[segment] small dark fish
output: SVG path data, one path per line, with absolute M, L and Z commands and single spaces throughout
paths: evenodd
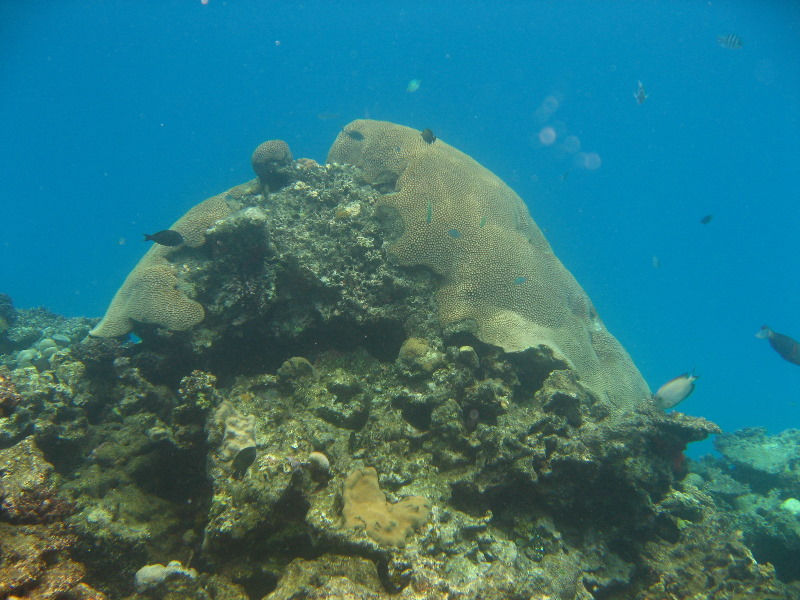
M 163 230 L 151 235 L 149 234 L 144 234 L 144 241 L 152 241 L 158 244 L 166 246 L 177 246 L 184 243 L 184 238 L 179 232 L 172 230 Z
M 437 139 L 431 129 L 427 128 L 421 132 L 421 136 L 424 141 L 428 144 L 432 144 Z
M 738 35 L 731 33 L 717 37 L 717 43 L 722 47 L 734 50 L 741 49 L 743 46 L 743 41 Z
M 701 224 L 705 225 L 709 224 L 712 220 L 713 219 L 713 215 L 709 214 L 701 218 L 700 221 Z
M 254 462 L 257 456 L 257 450 L 255 446 L 252 446 L 241 449 L 235 457 L 232 462 L 233 477 L 240 480 L 245 474 L 250 465 Z
M 800 365 L 800 343 L 790 337 L 773 331 L 768 327 L 765 324 L 755 336 L 761 339 L 768 339 L 771 346 L 782 358 L 794 364 Z
M 636 99 L 638 104 L 643 104 L 646 99 L 648 98 L 648 94 L 647 94 L 643 84 L 641 81 L 638 81 L 637 90 L 634 94 L 634 98 Z
M 364 135 L 358 131 L 356 130 L 347 130 L 346 132 L 347 136 L 356 141 L 363 141 L 364 139 Z

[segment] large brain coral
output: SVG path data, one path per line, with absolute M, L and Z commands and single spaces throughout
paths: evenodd
M 186 330 L 203 320 L 205 312 L 202 306 L 185 295 L 178 287 L 178 280 L 171 258 L 181 248 L 155 244 L 142 258 L 126 279 L 112 300 L 102 320 L 90 331 L 90 335 L 97 337 L 117 337 L 131 332 L 135 322 L 155 324 L 170 330 Z M 205 232 L 212 224 L 228 215 L 232 210 L 225 198 L 225 193 L 210 198 L 192 208 L 172 225 L 171 229 L 179 232 L 184 237 L 184 245 L 194 249 L 205 243 Z
M 618 404 L 629 404 L 649 396 L 648 388 L 624 349 L 606 329 L 585 292 L 558 259 L 530 215 L 522 199 L 499 178 L 465 154 L 438 139 L 429 145 L 417 130 L 386 122 L 358 119 L 347 125 L 336 139 L 328 155 L 328 162 L 353 164 L 362 168 L 365 179 L 384 193 L 379 204 L 398 216 L 403 231 L 391 246 L 391 252 L 401 265 L 425 265 L 443 277 L 437 296 L 440 320 L 444 326 L 459 323 L 469 326 L 480 340 L 512 352 L 544 346 L 571 365 L 590 389 Z

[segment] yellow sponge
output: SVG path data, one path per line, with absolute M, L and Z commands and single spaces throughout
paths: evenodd
M 345 527 L 365 530 L 368 536 L 381 545 L 402 547 L 415 528 L 420 526 L 427 521 L 430 511 L 430 504 L 425 498 L 418 496 L 410 496 L 394 504 L 387 502 L 385 496 L 379 487 L 377 472 L 372 466 L 362 469 L 358 469 L 349 475 L 344 484 L 343 495 L 344 506 L 343 513 Z

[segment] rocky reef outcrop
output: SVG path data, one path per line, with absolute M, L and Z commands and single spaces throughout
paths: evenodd
M 443 319 L 441 292 L 448 275 L 423 264 L 401 264 L 391 256 L 401 223 L 382 214 L 397 181 L 371 177 L 363 167 L 292 159 L 289 148 L 270 143 L 252 157 L 259 178 L 214 197 L 220 215 L 197 226 L 193 243 L 152 254 L 135 268 L 145 274 L 155 267 L 165 275 L 152 284 L 163 300 L 154 319 L 130 309 L 148 291 L 148 277 L 129 278 L 92 335 L 34 366 L 7 362 L 0 385 L 16 398 L 0 414 L 3 448 L 35 445 L 52 473 L 51 492 L 63 500 L 61 520 L 68 539 L 53 552 L 83 568 L 72 586 L 88 585 L 112 598 L 214 598 L 278 600 L 303 598 L 515 600 L 544 599 L 792 598 L 792 589 L 752 555 L 740 531 L 727 522 L 711 495 L 686 477 L 685 445 L 719 432 L 714 423 L 676 413 L 666 414 L 640 393 L 640 377 L 619 346 L 614 369 L 625 372 L 626 386 L 608 387 L 548 339 L 510 352 L 486 340 L 474 319 Z M 583 332 L 612 342 L 585 298 L 569 322 L 596 323 Z M 168 320 L 171 298 L 178 308 L 191 301 L 202 308 L 189 325 Z M 24 526 L 0 513 L 0 525 L 10 532 Z M 516 275 L 506 282 L 513 292 L 524 284 Z M 124 336 L 130 329 L 140 340 L 134 344 Z
M 800 561 L 796 560 L 800 552 L 800 430 L 790 429 L 771 436 L 764 428 L 754 427 L 722 435 L 715 439 L 715 446 L 721 456 L 708 456 L 693 466 L 687 481 L 711 497 L 719 508 L 728 516 L 758 560 L 773 564 L 779 577 L 785 581 L 800 581 Z

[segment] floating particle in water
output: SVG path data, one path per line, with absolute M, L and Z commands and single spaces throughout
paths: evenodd
M 658 257 L 654 255 L 653 257 L 652 255 L 652 266 L 657 269 L 660 268 L 660 261 Z
M 634 93 L 634 98 L 636 99 L 638 104 L 643 104 L 648 97 L 648 95 L 642 82 L 638 81 L 637 89 Z
M 540 121 L 547 121 L 556 111 L 559 107 L 560 104 L 559 99 L 551 95 L 544 98 L 542 102 L 533 115 Z
M 556 140 L 557 135 L 555 129 L 552 127 L 548 126 L 541 129 L 538 135 L 538 139 L 542 145 L 547 146 L 552 145 Z
M 596 170 L 601 166 L 602 162 L 601 158 L 598 153 L 591 152 L 593 153 L 587 153 L 583 155 L 583 166 L 588 170 Z
M 564 139 L 563 147 L 566 152 L 570 153 L 574 153 L 580 150 L 581 146 L 580 140 L 577 136 L 571 135 Z
M 713 219 L 713 215 L 709 214 L 704 216 L 699 220 L 702 225 L 706 225 L 710 223 Z
M 733 33 L 730 33 L 725 35 L 719 36 L 717 38 L 717 42 L 720 46 L 725 48 L 735 50 L 743 48 L 743 42 L 741 38 L 737 35 Z
M 407 85 L 406 92 L 411 93 L 415 92 L 420 88 L 422 81 L 419 79 L 411 79 Z

